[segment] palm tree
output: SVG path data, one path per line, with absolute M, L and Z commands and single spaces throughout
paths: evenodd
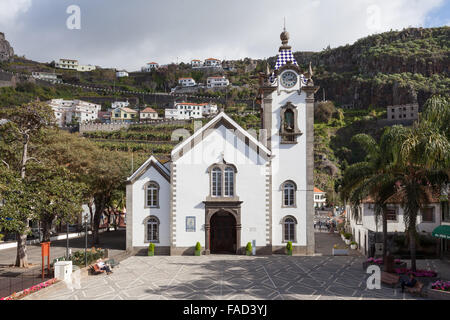
M 375 203 L 374 209 L 377 226 L 381 215 L 382 219 L 383 243 L 383 258 L 386 262 L 387 248 L 387 223 L 386 212 L 387 200 L 396 192 L 395 185 L 395 179 L 391 172 L 391 166 L 397 154 L 396 143 L 402 136 L 402 126 L 394 126 L 386 129 L 385 130 L 378 144 L 374 138 L 366 134 L 360 134 L 356 135 L 352 138 L 352 142 L 357 142 L 362 146 L 366 153 L 366 157 L 365 161 L 353 164 L 346 169 L 344 174 L 341 192 L 341 197 L 352 204 L 354 208 L 354 218 L 359 218 L 360 211 L 358 209 L 363 199 L 371 196 Z
M 449 183 L 450 171 L 450 146 L 449 135 L 450 107 L 449 100 L 435 95 L 427 101 L 421 120 L 416 122 L 411 129 L 407 129 L 404 139 L 398 146 L 400 155 L 393 165 L 393 174 L 397 181 L 397 189 L 401 196 L 404 213 L 404 221 L 409 239 L 411 258 L 411 267 L 415 272 L 416 268 L 416 225 L 418 213 L 421 208 L 432 200 L 433 194 L 439 193 L 445 185 Z

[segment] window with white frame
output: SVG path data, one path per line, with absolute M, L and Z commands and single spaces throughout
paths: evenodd
M 295 184 L 291 181 L 285 181 L 287 182 L 283 183 L 282 189 L 283 193 L 283 206 L 286 207 L 292 207 L 296 206 L 295 195 L 296 188 Z
M 230 196 L 228 197 L 234 196 L 234 171 L 231 167 L 227 167 L 225 170 L 225 196 Z
M 155 217 L 150 217 L 147 221 L 146 225 L 147 229 L 147 242 L 159 242 L 159 220 Z
M 212 196 L 218 196 L 216 197 L 222 196 L 222 171 L 220 168 L 216 167 L 212 170 Z
M 159 206 L 159 186 L 156 182 L 150 181 L 152 182 L 149 182 L 146 188 L 146 207 L 154 208 Z
M 283 241 L 286 242 L 290 241 L 292 242 L 296 242 L 296 226 L 297 222 L 296 222 L 295 218 L 291 217 L 292 216 L 288 216 L 283 219 Z

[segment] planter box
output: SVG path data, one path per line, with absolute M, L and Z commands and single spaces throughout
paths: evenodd
M 351 241 L 352 240 L 346 239 L 345 241 L 346 245 L 350 245 Z
M 286 250 L 286 254 L 289 256 L 292 256 L 292 250 Z
M 148 251 L 148 256 L 154 256 L 154 251 Z
M 249 256 L 253 255 L 252 254 L 252 252 L 250 251 L 246 251 L 246 255 Z
M 195 252 L 195 256 L 201 256 L 201 250 L 196 250 Z
M 368 261 L 364 262 L 363 263 L 363 269 L 365 270 L 371 265 L 377 265 L 381 267 L 379 268 L 383 268 L 384 265 L 382 264 L 378 264 L 371 262 L 366 262 Z M 405 262 L 403 262 L 399 264 L 394 264 L 394 269 L 397 268 L 407 268 L 407 263 Z
M 353 250 L 356 250 L 357 249 L 357 245 L 352 245 L 349 247 Z
M 432 283 L 429 283 L 426 290 L 425 291 L 427 298 L 434 300 L 450 300 L 450 292 L 448 291 L 436 290 L 431 288 Z
M 332 251 L 332 255 L 335 256 L 347 256 L 348 254 L 348 249 L 337 249 L 333 248 Z

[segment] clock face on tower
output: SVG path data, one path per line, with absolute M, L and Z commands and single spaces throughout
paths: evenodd
M 286 88 L 290 88 L 294 87 L 297 83 L 298 79 L 298 77 L 296 73 L 292 71 L 286 71 L 281 74 L 281 85 Z

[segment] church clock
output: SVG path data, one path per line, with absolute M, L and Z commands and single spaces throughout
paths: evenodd
M 286 71 L 285 71 L 281 74 L 280 79 L 281 85 L 285 88 L 289 89 L 294 87 L 297 83 L 298 79 L 298 76 L 294 71 L 288 70 Z

